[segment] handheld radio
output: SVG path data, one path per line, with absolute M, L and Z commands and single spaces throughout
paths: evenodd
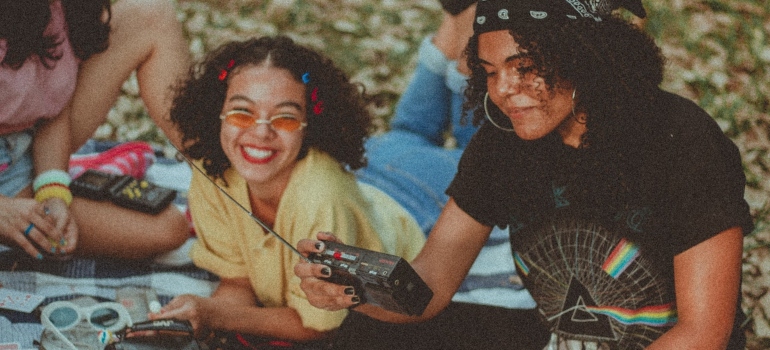
M 368 303 L 390 311 L 408 315 L 421 315 L 424 311 L 433 296 L 433 292 L 415 271 L 407 261 L 400 257 L 384 253 L 347 245 L 331 241 L 324 241 L 325 247 L 323 252 L 305 257 L 291 244 L 259 219 L 250 211 L 218 185 L 202 170 L 177 149 L 179 155 L 226 196 L 252 218 L 260 226 L 278 239 L 302 259 L 307 262 L 326 265 L 331 269 L 332 275 L 324 280 L 337 284 L 353 286 L 360 297 L 362 303 Z

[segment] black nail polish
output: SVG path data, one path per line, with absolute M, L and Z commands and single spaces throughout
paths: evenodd
M 322 248 L 322 244 L 321 242 L 317 242 L 315 245 L 315 247 L 317 250 L 321 250 Z
M 360 303 L 360 298 L 357 296 L 355 296 L 351 298 L 351 302 L 355 303 L 356 304 Z
M 353 295 L 355 291 L 353 287 L 347 287 L 346 289 L 345 287 L 344 293 L 347 295 Z
M 331 270 L 327 267 L 323 267 L 321 271 L 321 273 L 325 276 L 330 277 L 331 275 Z

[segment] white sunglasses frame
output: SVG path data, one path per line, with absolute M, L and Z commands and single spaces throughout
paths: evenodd
M 44 328 L 50 330 L 74 350 L 79 350 L 62 332 L 73 328 L 84 319 L 88 322 L 90 326 L 96 330 L 105 330 L 114 333 L 122 329 L 133 325 L 132 319 L 127 309 L 122 304 L 115 302 L 102 302 L 86 307 L 81 306 L 69 301 L 56 301 L 47 305 L 42 309 L 40 318 Z M 119 322 L 112 326 L 105 328 L 97 326 L 91 323 L 90 317 L 94 311 L 106 308 L 117 312 Z M 56 310 L 63 307 L 68 307 L 76 311 L 78 315 L 77 320 L 71 324 L 60 328 L 54 325 L 50 319 L 51 314 Z

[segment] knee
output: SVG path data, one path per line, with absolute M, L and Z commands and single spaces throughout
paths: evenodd
M 158 245 L 157 246 L 159 252 L 169 251 L 180 247 L 190 236 L 189 224 L 183 213 L 173 207 L 170 207 L 160 214 L 156 233 L 157 237 L 156 241 Z

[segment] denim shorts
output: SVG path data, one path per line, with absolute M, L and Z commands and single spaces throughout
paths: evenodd
M 32 148 L 33 132 L 31 129 L 19 132 L 13 133 L 0 136 L 0 195 L 11 197 L 15 196 L 32 183 L 33 173 Z

